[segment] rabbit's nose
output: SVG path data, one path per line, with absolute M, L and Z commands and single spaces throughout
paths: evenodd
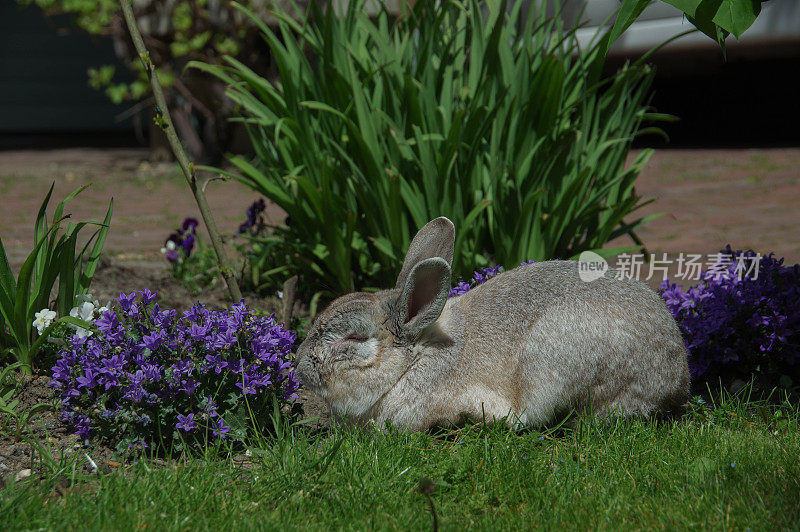
M 297 360 L 294 372 L 297 377 L 304 386 L 312 390 L 318 389 L 320 384 L 319 378 L 317 372 L 315 371 L 311 362 L 311 357 L 307 356 L 300 356 Z

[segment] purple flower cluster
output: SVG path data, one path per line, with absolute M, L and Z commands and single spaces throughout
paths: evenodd
M 190 257 L 197 237 L 196 231 L 199 221 L 195 218 L 191 217 L 187 217 L 176 231 L 169 235 L 165 242 L 165 254 L 168 261 L 174 263 L 182 259 L 181 254 L 185 257 Z
M 728 246 L 720 252 L 718 263 L 702 273 L 699 284 L 686 289 L 666 280 L 661 285 L 662 297 L 679 325 L 689 352 L 690 369 L 696 384 L 708 382 L 717 386 L 719 378 L 726 382 L 737 378 L 747 381 L 753 375 L 764 375 L 768 380 L 777 381 L 787 377 L 796 383 L 800 380 L 800 265 L 783 266 L 783 259 L 776 260 L 773 255 L 759 257 L 752 251 L 734 251 Z
M 120 449 L 136 446 L 146 447 L 154 444 L 173 445 L 173 438 L 198 442 L 231 436 L 238 440 L 245 438 L 251 424 L 248 414 L 261 421 L 268 420 L 277 400 L 280 406 L 294 397 L 298 384 L 288 358 L 297 336 L 275 322 L 274 318 L 259 316 L 239 302 L 228 310 L 212 311 L 198 303 L 180 316 L 173 310 L 163 310 L 154 301 L 157 295 L 149 290 L 117 297 L 116 309 L 107 311 L 95 323 L 97 333 L 88 337 L 73 336 L 53 368 L 52 386 L 59 391 L 62 419 L 74 426 L 78 435 L 84 439 L 94 435 L 117 442 Z
M 459 281 L 455 286 L 450 289 L 448 296 L 450 298 L 461 295 L 467 292 L 471 289 L 481 284 L 498 275 L 504 271 L 503 266 L 498 265 L 493 267 L 487 267 L 474 272 L 472 282 L 468 283 L 464 281 Z M 520 263 L 520 265 L 530 264 L 536 262 L 534 259 Z
M 246 221 L 240 225 L 237 234 L 251 233 L 258 233 L 265 224 L 263 216 L 266 206 L 265 200 L 262 198 L 250 205 L 246 212 Z

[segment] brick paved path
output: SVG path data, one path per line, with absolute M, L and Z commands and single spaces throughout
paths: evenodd
M 642 215 L 661 211 L 667 214 L 643 228 L 639 233 L 651 252 L 710 254 L 729 242 L 735 247 L 751 247 L 762 252 L 774 251 L 792 264 L 800 260 L 800 148 L 784 149 L 720 150 L 658 150 L 638 180 L 637 189 L 642 196 L 657 200 L 642 210 Z M 161 260 L 158 251 L 166 236 L 186 215 L 197 215 L 192 196 L 174 165 L 153 166 L 143 161 L 147 151 L 134 149 L 69 149 L 37 152 L 32 151 L 0 152 L 0 230 L 12 263 L 18 265 L 30 248 L 33 217 L 50 182 L 56 181 L 55 197 L 60 198 L 81 184 L 92 182 L 93 186 L 72 202 L 74 219 L 102 219 L 109 198 L 115 197 L 115 209 L 112 228 L 106 248 L 118 260 Z M 256 197 L 250 190 L 234 182 L 209 184 L 209 200 L 222 231 L 234 231 L 243 218 L 245 209 Z M 630 243 L 624 237 L 612 244 L 623 245 Z

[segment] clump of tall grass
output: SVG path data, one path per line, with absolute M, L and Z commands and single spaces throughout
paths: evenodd
M 522 4 L 466 2 L 420 2 L 397 17 L 382 9 L 372 18 L 365 13 L 363 0 L 350 2 L 346 8 L 325 10 L 313 1 L 301 22 L 278 10 L 275 30 L 245 11 L 259 25 L 277 65 L 281 81 L 272 83 L 232 57 L 227 67 L 193 64 L 228 82 L 228 96 L 237 103 L 255 150 L 255 158 L 233 157 L 234 177 L 280 206 L 288 215 L 287 223 L 276 228 L 264 252 L 271 254 L 280 275 L 302 274 L 312 287 L 322 282 L 336 291 L 391 284 L 415 229 L 438 215 L 448 216 L 458 228 L 453 267 L 462 276 L 491 262 L 509 264 L 531 259 L 569 258 L 587 249 L 598 250 L 614 237 L 631 232 L 643 221 L 626 218 L 642 204 L 633 183 L 651 153 L 645 149 L 627 166 L 630 144 L 646 117 L 652 71 L 642 63 L 627 65 L 609 77 L 601 77 L 608 38 L 581 48 L 572 28 L 564 28 L 559 18 L 546 18 L 545 10 L 524 12 Z

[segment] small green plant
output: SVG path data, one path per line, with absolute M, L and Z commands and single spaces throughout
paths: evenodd
M 3 421 L 5 425 L 6 417 L 15 415 L 17 406 L 20 401 L 15 396 L 19 386 L 19 382 L 15 375 L 15 371 L 21 368 L 23 364 L 18 362 L 5 366 L 0 372 L 0 412 L 4 417 Z
M 255 292 L 264 292 L 278 285 L 280 280 L 285 279 L 285 273 L 290 267 L 277 261 L 273 250 L 282 246 L 282 240 L 271 232 L 271 228 L 266 222 L 264 214 L 266 203 L 263 198 L 259 198 L 248 207 L 245 220 L 239 227 L 235 236 L 235 245 L 243 260 L 240 281 L 243 287 Z
M 5 366 L 0 372 L 0 428 L 11 427 L 17 439 L 23 439 L 30 443 L 31 439 L 23 436 L 29 426 L 29 421 L 39 412 L 53 409 L 53 404 L 39 403 L 21 411 L 18 409 L 19 403 L 19 392 L 23 383 L 18 372 L 25 369 L 25 365 L 19 361 Z
M 390 284 L 414 231 L 436 216 L 448 216 L 459 228 L 454 260 L 455 273 L 462 275 L 493 262 L 510 264 L 529 259 L 569 258 L 585 250 L 602 248 L 608 240 L 635 230 L 645 219 L 626 219 L 643 203 L 634 191 L 634 181 L 651 153 L 646 149 L 627 165 L 630 144 L 645 119 L 658 118 L 646 111 L 652 72 L 642 62 L 627 66 L 607 79 L 600 78 L 607 40 L 600 39 L 585 49 L 580 48 L 573 29 L 563 29 L 559 18 L 547 19 L 544 9 L 523 16 L 520 3 L 508 11 L 504 3 L 421 2 L 397 19 L 384 10 L 371 19 L 357 0 L 337 15 L 312 3 L 302 24 L 280 10 L 275 31 L 243 9 L 261 29 L 278 65 L 281 83 L 271 83 L 234 58 L 226 58 L 229 67 L 190 63 L 228 82 L 228 96 L 238 103 L 256 152 L 255 160 L 233 156 L 237 179 L 278 205 L 288 214 L 288 222 L 274 229 L 275 243 L 263 248 L 268 264 L 289 266 L 274 278 L 277 286 L 285 278 L 299 273 L 307 286 L 328 286 L 333 293 Z
M 204 290 L 214 285 L 218 279 L 219 271 L 216 255 L 213 250 L 206 247 L 197 231 L 199 221 L 192 217 L 186 217 L 179 228 L 169 235 L 161 251 L 169 263 L 172 274 L 192 295 L 198 295 Z
M 36 356 L 56 324 L 69 322 L 77 327 L 86 326 L 85 321 L 70 315 L 77 296 L 87 294 L 107 235 L 113 208 L 113 199 L 110 204 L 103 222 L 69 222 L 62 233 L 61 229 L 70 215 L 64 215 L 65 204 L 89 186 L 82 186 L 56 205 L 51 224 L 46 213 L 53 190 L 52 184 L 41 205 L 36 218 L 34 230 L 34 247 L 22 265 L 16 280 L 10 267 L 3 244 L 0 238 L 0 354 L 11 356 L 23 364 L 22 370 L 30 374 Z M 80 248 L 78 238 L 80 232 L 87 224 L 99 227 Z M 50 298 L 57 281 L 57 293 L 52 304 Z M 62 316 L 55 320 L 55 314 Z

